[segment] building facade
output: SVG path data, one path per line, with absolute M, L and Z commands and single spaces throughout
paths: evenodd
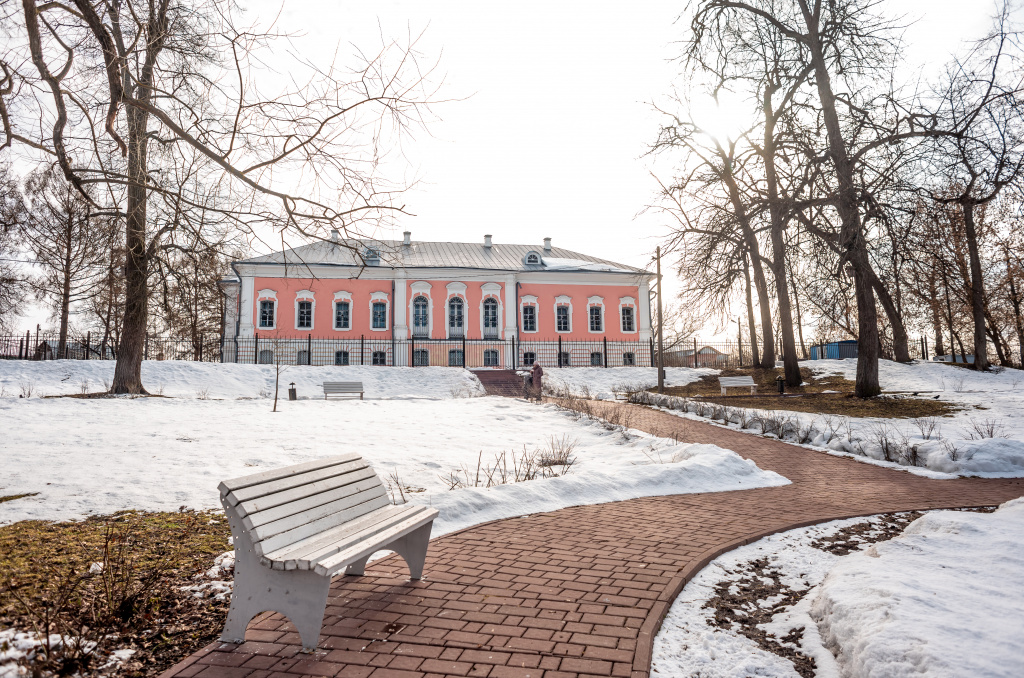
M 649 290 L 653 275 L 646 271 L 551 246 L 550 238 L 541 246 L 494 244 L 489 235 L 480 243 L 414 242 L 406 231 L 404 241 L 342 240 L 335 231 L 331 240 L 233 263 L 236 278 L 220 281 L 227 299 L 224 323 L 224 360 L 234 362 L 308 364 L 455 365 L 470 367 L 515 368 L 538 362 L 548 366 L 599 365 L 650 365 L 651 320 Z

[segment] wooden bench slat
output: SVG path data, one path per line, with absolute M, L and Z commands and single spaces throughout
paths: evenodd
M 320 469 L 350 461 L 361 460 L 360 456 L 356 454 L 344 454 L 297 464 L 283 469 L 279 468 L 227 480 L 221 482 L 219 488 L 222 494 L 254 485 L 292 476 L 298 473 Z
M 367 497 L 367 501 L 351 508 L 315 521 L 301 525 L 297 525 L 292 529 L 269 537 L 253 543 L 258 555 L 262 556 L 267 553 L 309 537 L 368 513 L 374 510 L 388 505 L 390 501 L 382 486 L 375 495 Z
M 233 505 L 241 505 L 243 511 L 247 512 L 251 502 L 260 498 L 319 482 L 337 478 L 344 480 L 344 476 L 357 472 L 364 468 L 369 468 L 367 463 L 361 459 L 295 475 L 239 489 L 231 492 L 228 496 Z
M 284 564 L 315 560 L 336 552 L 335 544 L 344 543 L 353 535 L 393 519 L 402 519 L 415 509 L 420 508 L 408 504 L 400 506 L 387 506 L 303 540 L 264 554 L 263 560 L 274 565 L 274 569 L 284 569 Z
M 438 513 L 436 509 L 427 509 L 431 513 L 415 515 L 397 525 L 392 526 L 374 536 L 373 540 L 364 538 L 348 549 L 318 560 L 310 565 L 313 570 L 322 575 L 333 574 L 354 561 L 367 556 L 384 547 L 398 538 L 414 530 L 435 518 Z
M 329 503 L 315 506 L 283 516 L 277 519 L 266 523 L 251 530 L 255 538 L 261 541 L 277 535 L 291 532 L 297 528 L 315 524 L 323 520 L 327 520 L 344 512 L 355 509 L 380 496 L 386 496 L 384 489 L 379 483 L 371 481 L 359 490 Z
M 284 517 L 333 502 L 379 484 L 379 480 L 371 468 L 365 468 L 356 472 L 321 482 L 314 483 L 273 495 L 269 495 L 252 501 L 249 505 L 250 509 L 243 521 L 247 528 L 251 530 Z M 260 504 L 253 508 L 252 504 L 267 502 L 265 510 Z
M 742 376 L 740 377 L 720 377 L 719 380 L 721 385 L 726 386 L 746 386 L 755 385 L 753 378 L 749 376 Z

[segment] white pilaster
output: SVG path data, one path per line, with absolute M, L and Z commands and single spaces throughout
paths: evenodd
M 645 278 L 641 283 L 639 289 L 638 309 L 639 319 L 639 340 L 646 341 L 652 337 L 651 312 L 651 307 L 649 281 Z
M 504 332 L 503 336 L 507 340 L 515 337 L 516 331 L 518 301 L 516 293 L 516 280 L 514 274 L 506 277 L 504 283 L 505 289 L 504 312 L 505 310 Z
M 408 317 L 409 315 L 407 291 L 408 287 L 405 270 L 398 270 L 395 275 L 394 324 L 394 335 L 396 340 L 403 341 L 407 339 L 409 335 Z
M 254 324 L 254 278 L 251 273 L 241 275 L 241 297 L 239 309 L 239 336 L 244 337 L 252 337 L 255 331 Z

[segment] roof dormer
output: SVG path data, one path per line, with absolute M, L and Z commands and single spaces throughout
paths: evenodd
M 524 255 L 523 260 L 524 265 L 529 266 L 538 266 L 542 265 L 542 258 L 540 253 L 531 250 Z

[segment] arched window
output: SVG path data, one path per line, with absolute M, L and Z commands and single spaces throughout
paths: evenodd
M 498 338 L 498 304 L 495 299 L 489 297 L 483 303 L 483 334 L 484 338 Z
M 372 364 L 376 366 L 383 366 L 387 365 L 386 356 L 386 351 L 374 351 L 372 355 Z
M 623 355 L 623 366 L 635 366 L 635 357 L 634 353 L 630 352 L 624 352 Z
M 499 355 L 497 350 L 492 349 L 484 350 L 484 366 L 499 366 Z
M 448 321 L 449 337 L 460 337 L 464 336 L 464 303 L 460 297 L 452 297 L 448 303 Z
M 274 364 L 274 354 L 272 349 L 260 349 L 258 360 L 259 364 Z
M 337 366 L 347 366 L 350 364 L 349 359 L 350 361 L 349 351 L 340 350 L 335 352 L 335 360 L 334 364 Z
M 426 297 L 421 295 L 414 298 L 413 303 L 413 337 L 425 337 L 429 336 L 429 303 Z
M 536 361 L 536 352 L 524 352 L 522 361 L 524 366 L 532 366 Z
M 599 367 L 603 365 L 603 352 L 591 352 L 590 357 L 590 365 Z

